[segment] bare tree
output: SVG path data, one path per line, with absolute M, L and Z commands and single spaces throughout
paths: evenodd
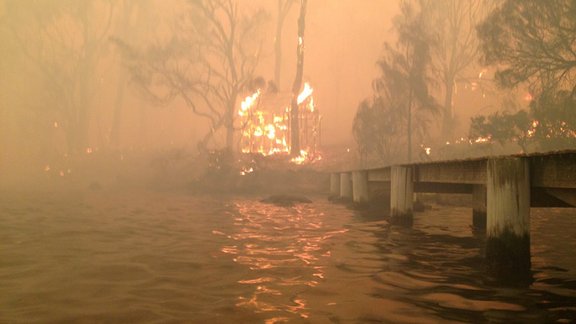
M 440 84 L 443 92 L 442 109 L 442 138 L 446 140 L 451 138 L 454 127 L 454 100 L 455 88 L 458 83 L 469 83 L 473 79 L 478 82 L 478 74 L 477 70 L 479 54 L 479 43 L 476 31 L 476 27 L 494 7 L 497 1 L 491 0 L 416 0 L 423 9 L 428 31 L 433 39 L 430 49 L 435 77 Z
M 259 61 L 262 43 L 261 28 L 266 17 L 264 12 L 260 10 L 256 14 L 246 15 L 240 13 L 237 0 L 187 0 L 187 11 L 181 16 L 175 28 L 175 34 L 170 40 L 152 45 L 144 50 L 136 50 L 121 40 L 116 40 L 127 55 L 129 67 L 136 82 L 142 91 L 157 103 L 166 104 L 178 98 L 183 100 L 194 113 L 208 120 L 210 124 L 210 130 L 198 144 L 202 151 L 218 130 L 224 127 L 226 134 L 226 148 L 232 152 L 234 143 L 235 119 L 235 109 L 238 102 L 238 96 L 253 82 L 255 70 Z
M 37 76 L 41 78 L 44 85 L 46 109 L 52 109 L 58 118 L 57 125 L 65 132 L 69 153 L 77 153 L 88 147 L 88 134 L 92 101 L 96 93 L 98 81 L 96 72 L 106 49 L 107 39 L 113 15 L 114 5 L 113 1 L 81 1 L 38 2 L 31 6 L 28 2 L 18 1 L 7 1 L 5 5 L 10 14 L 7 23 L 22 52 L 27 58 Z

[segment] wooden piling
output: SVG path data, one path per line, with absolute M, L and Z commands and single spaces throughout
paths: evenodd
M 340 195 L 340 174 L 336 173 L 331 173 L 330 178 L 330 195 L 333 197 L 339 197 Z
M 413 197 L 414 189 L 412 168 L 409 166 L 391 166 L 391 222 L 396 224 L 411 225 L 413 216 Z
M 486 231 L 487 213 L 486 209 L 487 203 L 486 185 L 474 185 L 472 194 L 473 214 L 472 223 L 475 230 L 484 232 Z
M 489 273 L 498 279 L 506 282 L 527 279 L 530 275 L 530 184 L 529 163 L 527 159 L 519 157 L 488 159 L 487 168 L 487 225 L 486 258 Z
M 360 204 L 364 204 L 367 203 L 369 199 L 368 182 L 368 176 L 367 171 L 353 171 L 352 176 L 353 202 Z
M 353 197 L 352 184 L 351 177 L 351 173 L 347 172 L 342 172 L 344 173 L 340 173 L 340 197 L 344 199 L 350 199 L 350 201 Z

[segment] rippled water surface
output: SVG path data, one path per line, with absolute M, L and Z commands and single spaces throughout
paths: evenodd
M 4 193 L 0 198 L 0 323 L 59 322 L 99 323 L 170 322 L 273 323 L 284 322 L 337 323 L 379 322 L 399 323 L 500 322 L 576 322 L 576 212 L 572 210 L 532 209 L 532 257 L 534 282 L 530 286 L 515 288 L 496 286 L 486 277 L 482 258 L 484 237 L 470 231 L 471 210 L 457 207 L 436 207 L 416 215 L 413 228 L 392 227 L 377 214 L 365 215 L 328 202 L 324 197 L 312 197 L 315 202 L 291 207 L 279 207 L 262 203 L 259 196 L 193 196 L 183 193 L 103 192 L 39 195 Z

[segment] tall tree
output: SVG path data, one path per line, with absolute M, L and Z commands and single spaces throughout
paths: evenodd
M 416 0 L 423 9 L 428 31 L 433 39 L 430 49 L 435 77 L 438 81 L 443 92 L 442 107 L 442 140 L 451 140 L 454 127 L 454 103 L 455 87 L 460 83 L 478 82 L 478 68 L 479 48 L 476 27 L 493 8 L 497 1 L 491 0 Z
M 421 141 L 427 133 L 431 119 L 437 111 L 437 105 L 429 93 L 428 88 L 432 82 L 431 71 L 430 44 L 432 40 L 422 16 L 424 12 L 423 7 L 411 1 L 402 1 L 401 6 L 401 14 L 394 19 L 394 29 L 398 35 L 398 39 L 395 44 L 385 43 L 383 56 L 377 62 L 381 76 L 373 81 L 374 98 L 364 102 L 359 106 L 353 126 L 355 137 L 361 151 L 380 151 L 382 162 L 387 163 L 400 162 L 398 150 L 405 151 L 406 156 L 403 161 L 412 161 L 414 138 Z
M 401 4 L 401 14 L 395 18 L 394 26 L 398 34 L 398 41 L 395 48 L 389 44 L 385 44 L 385 55 L 378 63 L 384 77 L 377 81 L 377 88 L 388 87 L 398 88 L 393 91 L 388 90 L 395 96 L 395 100 L 406 113 L 406 139 L 407 143 L 406 156 L 408 162 L 412 162 L 413 146 L 413 135 L 417 135 L 421 141 L 423 135 L 427 130 L 428 114 L 436 111 L 437 106 L 428 89 L 431 82 L 431 68 L 430 45 L 432 41 L 423 17 L 425 13 L 425 8 L 419 5 L 414 5 L 404 0 Z M 413 121 L 417 121 L 416 128 Z
M 527 82 L 535 94 L 547 92 L 553 89 L 570 91 L 576 96 L 576 1 L 570 0 L 506 0 L 500 7 L 493 11 L 478 28 L 483 60 L 486 64 L 498 65 L 499 69 L 496 75 L 498 83 L 505 87 L 513 87 L 522 83 Z
M 305 24 L 307 0 L 301 0 L 300 13 L 298 21 L 298 33 L 297 56 L 297 60 L 296 73 L 292 88 L 291 110 L 290 114 L 291 126 L 290 130 L 291 134 L 291 148 L 290 152 L 292 156 L 296 156 L 300 155 L 300 138 L 299 115 L 299 109 L 297 99 L 302 84 L 304 63 L 304 40 Z
M 259 62 L 262 43 L 262 35 L 261 28 L 266 17 L 264 11 L 260 10 L 249 15 L 241 13 L 236 0 L 187 0 L 187 10 L 180 18 L 176 27 L 174 37 L 167 41 L 152 45 L 143 50 L 138 50 L 123 40 L 116 40 L 128 57 L 128 65 L 140 89 L 157 103 L 166 104 L 178 98 L 184 101 L 197 115 L 210 121 L 210 130 L 198 144 L 200 150 L 205 150 L 208 143 L 220 128 L 225 128 L 226 148 L 231 151 L 234 149 L 235 113 L 239 95 L 254 81 L 256 67 Z
M 82 0 L 76 1 L 62 0 L 57 2 L 41 1 L 31 3 L 24 1 L 5 1 L 6 9 L 9 13 L 7 23 L 22 52 L 26 57 L 32 69 L 44 85 L 44 105 L 42 109 L 52 110 L 58 127 L 64 131 L 69 153 L 77 153 L 83 151 L 89 144 L 88 136 L 93 100 L 98 88 L 97 70 L 106 50 L 108 33 L 113 15 L 114 1 L 96 1 Z

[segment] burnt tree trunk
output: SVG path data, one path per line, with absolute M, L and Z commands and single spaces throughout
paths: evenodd
M 291 156 L 298 156 L 300 153 L 300 141 L 299 134 L 300 136 L 299 117 L 299 111 L 297 99 L 302 84 L 304 60 L 304 42 L 305 20 L 307 0 L 301 0 L 300 16 L 298 22 L 298 35 L 297 58 L 297 67 L 296 74 L 292 89 L 291 114 L 291 151 L 290 149 Z

